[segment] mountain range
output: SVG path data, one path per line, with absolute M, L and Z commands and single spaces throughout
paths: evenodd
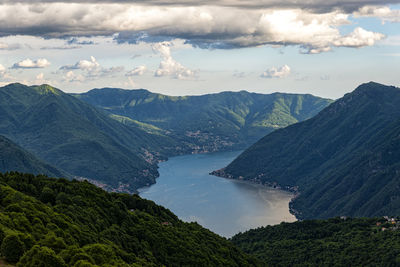
M 237 92 L 226 92 L 196 96 L 168 96 L 150 92 L 146 90 L 127 90 L 111 88 L 93 89 L 86 93 L 74 95 L 78 98 L 94 106 L 104 109 L 113 114 L 130 118 L 163 130 L 196 152 L 210 152 L 228 149 L 241 149 L 249 146 L 268 133 L 276 129 L 310 118 L 333 101 L 309 95 L 277 93 L 271 94 L 260 94 L 243 91 Z
M 155 179 L 158 175 L 157 163 L 174 155 L 230 149 L 250 142 L 259 136 L 261 132 L 269 131 L 309 117 L 331 102 L 330 101 L 309 95 L 276 94 L 270 95 L 253 94 L 245 92 L 234 93 L 230 92 L 218 94 L 192 97 L 173 97 L 156 94 L 143 90 L 101 89 L 78 95 L 69 95 L 49 85 L 29 86 L 15 83 L 0 88 L 0 134 L 8 139 L 43 163 L 56 167 L 59 173 L 48 172 L 43 169 L 43 173 L 50 175 L 87 179 L 108 190 L 133 192 L 138 188 L 155 183 Z M 6 165 L 3 171 L 19 171 L 38 173 L 36 168 L 20 168 L 15 165 Z
M 157 175 L 157 166 L 151 161 L 159 151 L 159 158 L 165 158 L 160 151 L 168 151 L 167 146 L 174 142 L 166 137 L 148 132 L 137 126 L 123 124 L 112 118 L 107 114 L 57 89 L 47 85 L 37 86 L 27 86 L 20 84 L 11 84 L 0 89 L 0 133 L 40 159 L 74 176 L 88 178 L 105 183 L 114 188 L 121 187 L 126 190 L 131 191 L 138 187 L 153 183 Z
M 313 118 L 275 131 L 263 138 L 246 150 L 225 168 L 214 173 L 221 176 L 248 180 L 297 191 L 297 196 L 291 201 L 291 208 L 298 218 L 325 218 L 342 215 L 353 216 L 375 216 L 400 214 L 400 104 L 400 89 L 372 82 L 361 85 L 353 91 L 330 105 Z

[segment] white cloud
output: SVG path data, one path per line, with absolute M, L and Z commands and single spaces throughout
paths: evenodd
M 261 77 L 264 78 L 282 78 L 286 77 L 291 74 L 291 69 L 288 65 L 284 65 L 284 66 L 277 68 L 278 67 L 273 67 L 267 70 L 261 74 Z
M 50 65 L 50 63 L 47 59 L 43 58 L 35 60 L 32 60 L 28 58 L 26 59 L 16 63 L 11 67 L 15 69 L 22 68 L 28 69 L 31 68 L 44 68 Z
M 63 77 L 64 82 L 81 82 L 85 81 L 85 77 L 84 76 L 80 74 L 76 74 L 72 71 L 67 71 Z
M 374 45 L 375 42 L 384 38 L 385 37 L 383 34 L 367 31 L 359 27 L 357 27 L 353 32 L 345 36 L 339 38 L 335 41 L 332 43 L 336 46 L 341 47 L 353 47 L 357 48 L 366 46 L 370 46 Z
M 400 10 L 393 10 L 386 6 L 365 6 L 363 7 L 362 7 L 356 12 L 354 14 L 355 17 L 376 17 L 382 20 L 382 23 L 389 22 L 400 22 Z
M 142 65 L 140 66 L 139 66 L 126 73 L 126 76 L 141 76 L 145 73 L 147 69 L 146 66 Z
M 162 60 L 160 63 L 159 67 L 155 72 L 155 77 L 169 76 L 178 79 L 189 79 L 195 77 L 196 73 L 193 71 L 183 66 L 183 65 L 172 58 L 170 48 L 173 44 L 170 42 L 162 42 L 153 45 L 152 47 L 155 52 L 160 54 Z
M 100 65 L 97 61 L 95 57 L 91 56 L 89 60 L 81 60 L 73 65 L 66 65 L 59 68 L 65 73 L 64 78 L 65 81 L 76 82 L 80 82 L 86 79 L 86 78 L 91 79 L 113 75 L 120 72 L 124 70 L 124 68 L 120 66 L 116 67 L 105 68 Z M 76 70 L 81 72 L 80 74 L 76 74 L 71 70 Z
M 97 61 L 95 57 L 91 56 L 90 59 L 91 60 L 81 60 L 76 63 L 73 65 L 66 65 L 61 67 L 61 69 L 67 70 L 78 69 L 88 71 L 92 71 L 97 69 L 100 68 L 100 64 Z
M 4 35 L 13 35 L 18 34 L 48 37 L 91 36 L 110 36 L 116 33 L 121 33 L 115 38 L 119 42 L 138 42 L 142 41 L 155 42 L 180 38 L 195 46 L 205 48 L 233 48 L 266 45 L 300 45 L 306 53 L 316 53 L 328 51 L 333 47 L 341 44 L 339 40 L 343 37 L 338 30 L 339 26 L 352 23 L 348 20 L 349 13 L 342 10 L 353 10 L 378 1 L 374 0 L 364 1 L 294 1 L 227 1 L 220 1 L 216 4 L 210 2 L 200 5 L 190 2 L 180 5 L 158 5 L 153 1 L 148 4 L 141 4 L 103 3 L 99 4 L 91 3 L 42 3 L 39 9 L 33 4 L 26 3 L 17 5 L 7 4 L 0 5 L 0 31 Z M 312 8 L 303 8 L 308 5 L 311 7 L 326 6 L 317 12 Z M 375 43 L 353 40 L 361 45 L 372 45 Z M 375 38 L 382 38 L 382 35 L 375 34 Z M 352 38 L 364 37 L 355 34 Z M 346 7 L 341 9 L 332 7 Z

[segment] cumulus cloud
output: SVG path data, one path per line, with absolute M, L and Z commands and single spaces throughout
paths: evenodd
M 93 71 L 99 68 L 100 68 L 100 64 L 97 61 L 95 57 L 91 56 L 90 59 L 91 60 L 81 60 L 76 63 L 73 65 L 66 65 L 61 67 L 60 69 L 63 70 L 69 70 L 78 69 L 88 71 Z
M 76 82 L 81 82 L 85 81 L 85 77 L 81 74 L 76 74 L 72 71 L 68 71 L 64 74 L 63 79 L 63 81 L 66 82 L 71 82 L 69 83 Z
M 147 69 L 146 66 L 142 65 L 141 65 L 126 73 L 126 76 L 141 76 L 145 73 Z
M 348 19 L 350 12 L 345 10 L 359 10 L 367 5 L 377 4 L 376 0 L 339 0 L 333 1 L 311 0 L 307 1 L 249 0 L 239 1 L 227 0 L 203 2 L 199 5 L 192 1 L 163 1 L 146 1 L 131 3 L 93 3 L 89 0 L 84 3 L 45 3 L 38 6 L 27 1 L 19 5 L 9 4 L 0 5 L 0 34 L 4 36 L 18 34 L 39 36 L 49 38 L 60 38 L 86 36 L 115 36 L 115 40 L 120 43 L 153 42 L 169 41 L 179 38 L 196 47 L 205 48 L 235 48 L 265 45 L 299 45 L 304 53 L 317 53 L 328 51 L 333 47 L 346 43 L 339 40 L 343 37 L 337 27 L 351 23 Z M 369 42 L 353 40 L 359 44 L 372 45 L 375 42 Z M 369 39 L 374 41 L 383 36 L 374 32 L 376 38 Z M 364 35 L 353 35 L 352 38 L 364 38 Z M 323 8 L 317 12 L 312 7 L 318 7 Z
M 291 69 L 288 65 L 284 65 L 284 66 L 277 68 L 278 67 L 273 67 L 267 70 L 261 74 L 261 77 L 264 78 L 282 78 L 286 77 L 291 74 Z
M 163 42 L 152 45 L 152 47 L 154 52 L 159 53 L 162 59 L 160 63 L 159 68 L 156 70 L 154 75 L 157 77 L 168 76 L 178 79 L 189 79 L 195 77 L 196 73 L 193 71 L 185 67 L 180 63 L 173 59 L 171 55 L 171 50 L 170 48 L 173 44 L 170 42 Z
M 385 6 L 363 6 L 365 7 L 361 7 L 358 11 L 354 13 L 355 17 L 376 17 L 381 19 L 383 23 L 388 22 L 400 22 L 400 10 L 391 10 L 389 7 Z
M 26 59 L 16 63 L 11 67 L 14 69 L 18 69 L 23 68 L 21 69 L 39 68 L 44 68 L 50 65 L 50 63 L 47 59 L 43 58 L 35 60 L 32 60 L 28 58 Z
M 95 57 L 91 56 L 89 60 L 81 60 L 72 65 L 67 65 L 60 67 L 60 71 L 64 71 L 64 81 L 76 82 L 80 82 L 86 79 L 95 79 L 101 77 L 109 76 L 123 71 L 125 69 L 121 66 L 115 67 L 105 68 L 100 65 L 97 61 Z M 78 75 L 73 70 L 80 71 Z

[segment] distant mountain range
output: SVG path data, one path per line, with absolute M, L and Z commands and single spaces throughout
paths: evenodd
M 215 174 L 222 176 L 254 181 L 297 191 L 299 195 L 292 201 L 291 206 L 298 218 L 325 218 L 339 215 L 362 216 L 393 215 L 400 214 L 400 89 L 371 82 L 360 86 L 353 92 L 346 95 L 323 110 L 313 118 L 275 131 L 260 140 L 245 151 L 229 165 Z
M 157 176 L 157 163 L 174 155 L 212 151 L 217 151 L 241 147 L 254 141 L 266 132 L 308 118 L 330 103 L 332 101 L 308 95 L 275 94 L 265 95 L 242 92 L 235 93 L 231 92 L 202 96 L 172 97 L 151 93 L 145 90 L 97 89 L 84 94 L 72 96 L 48 85 L 28 86 L 15 83 L 0 88 L 0 134 L 9 139 L 29 154 L 26 158 L 35 157 L 44 164 L 53 166 L 59 171 L 54 173 L 43 169 L 43 173 L 56 176 L 65 176 L 88 179 L 102 187 L 111 190 L 133 192 L 138 188 L 154 183 Z M 33 173 L 41 172 L 34 168 L 20 165 L 25 161 L 20 161 L 18 165 L 4 165 L 3 171 L 11 171 L 15 170 Z
M 333 101 L 309 95 L 289 94 L 280 93 L 266 94 L 249 93 L 245 91 L 237 92 L 226 92 L 197 96 L 185 96 L 175 97 L 152 93 L 146 90 L 127 90 L 111 88 L 93 89 L 86 93 L 74 95 L 78 98 L 92 105 L 106 110 L 110 113 L 130 118 L 163 130 L 196 152 L 208 152 L 248 147 L 269 132 L 309 118 L 313 116 Z

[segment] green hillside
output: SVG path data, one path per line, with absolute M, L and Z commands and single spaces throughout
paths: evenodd
M 78 98 L 90 104 L 104 109 L 114 114 L 130 118 L 151 125 L 168 132 L 186 146 L 196 151 L 215 151 L 234 148 L 245 147 L 253 143 L 266 134 L 276 129 L 310 118 L 328 105 L 332 101 L 308 95 L 303 95 L 276 93 L 270 95 L 251 93 L 245 91 L 237 92 L 227 92 L 197 96 L 187 96 L 175 97 L 152 93 L 146 90 L 128 90 L 109 88 L 95 89 L 83 94 L 74 95 Z
M 177 144 L 170 138 L 157 133 L 150 133 L 141 127 L 132 124 L 128 125 L 109 117 L 109 115 L 63 92 L 48 85 L 36 86 L 27 86 L 20 84 L 11 84 L 0 88 L 0 134 L 4 135 L 22 147 L 50 164 L 75 176 L 89 178 L 108 184 L 111 188 L 132 191 L 139 187 L 153 183 L 158 174 L 156 165 L 157 159 L 164 158 L 167 151 L 175 151 Z
M 63 179 L 55 179 L 28 174 L 10 173 L 0 175 L 0 255 L 11 263 L 17 263 L 17 267 L 56 266 L 212 266 L 258 266 L 256 261 L 239 250 L 227 240 L 194 223 L 184 223 L 168 210 L 136 195 L 108 193 L 87 182 L 70 181 Z
M 400 89 L 371 82 L 360 86 L 353 92 L 336 101 L 311 119 L 276 131 L 266 136 L 243 153 L 228 166 L 217 173 L 221 176 L 239 178 L 298 190 L 300 194 L 291 202 L 291 207 L 299 218 L 325 218 L 342 215 L 355 216 L 375 216 L 400 214 L 400 145 Z
M 30 153 L 24 150 L 10 140 L 0 135 L 0 172 L 7 172 L 12 171 L 27 172 L 35 174 L 44 174 L 49 176 L 66 177 L 69 175 L 58 170 L 52 166 L 43 162 Z
M 258 228 L 237 235 L 232 238 L 232 242 L 246 252 L 257 257 L 269 266 L 400 266 L 400 236 L 399 223 L 393 224 L 380 216 L 380 218 L 356 219 L 348 218 L 344 220 L 339 218 L 324 220 L 315 220 L 290 223 L 282 223 L 278 225 Z

